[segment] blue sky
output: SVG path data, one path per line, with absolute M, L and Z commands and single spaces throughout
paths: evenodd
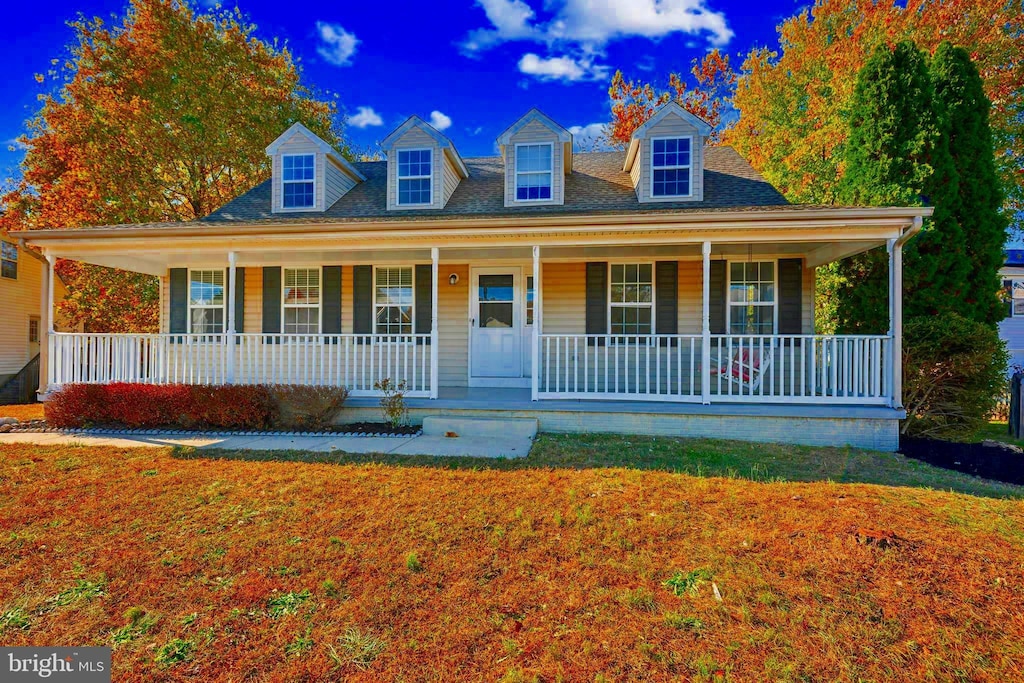
M 352 2 L 235 0 L 257 26 L 260 37 L 285 40 L 301 62 L 306 82 L 322 91 L 336 94 L 348 113 L 347 134 L 358 147 L 373 145 L 411 114 L 418 114 L 446 131 L 464 156 L 494 154 L 496 135 L 534 105 L 583 138 L 609 119 L 607 88 L 611 73 L 621 68 L 628 77 L 651 79 L 664 84 L 670 71 L 688 71 L 692 59 L 716 45 L 739 57 L 754 45 L 777 46 L 775 26 L 802 6 L 793 0 L 563 0 L 460 0 Z M 50 0 L 43 11 L 31 1 L 6 4 L 5 28 L 0 44 L 6 73 L 0 83 L 0 141 L 0 177 L 11 177 L 23 153 L 8 149 L 38 105 L 35 74 L 48 71 L 51 59 L 62 57 L 73 34 L 65 22 L 80 13 L 90 17 L 124 13 L 125 0 Z

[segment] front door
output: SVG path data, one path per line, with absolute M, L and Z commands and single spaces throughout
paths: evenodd
M 522 301 L 521 268 L 516 267 L 472 268 L 470 325 L 471 323 L 471 378 L 522 378 Z

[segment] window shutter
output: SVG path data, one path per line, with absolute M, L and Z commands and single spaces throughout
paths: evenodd
M 726 310 L 728 292 L 727 287 L 727 263 L 723 260 L 712 260 L 710 264 L 709 296 L 710 330 L 712 334 L 726 334 Z
M 802 334 L 802 295 L 803 261 L 797 257 L 790 259 L 779 259 L 778 264 L 778 275 L 779 297 L 778 330 L 779 334 Z
M 1013 317 L 1013 301 L 1012 297 L 1013 293 L 1013 279 L 1005 279 L 1002 281 L 1006 302 L 1006 313 L 1005 317 Z
M 264 267 L 262 271 L 263 277 L 262 302 L 262 333 L 267 334 L 277 334 L 282 332 L 281 310 L 282 306 L 282 267 Z
M 678 261 L 660 261 L 655 263 L 655 298 L 656 334 L 678 334 Z
M 587 262 L 586 267 L 586 277 L 585 332 L 589 335 L 602 335 L 608 333 L 607 323 L 608 319 L 608 262 Z
M 415 265 L 414 276 L 415 325 L 414 332 L 418 334 L 428 334 L 432 331 L 431 327 L 432 319 L 432 265 L 428 264 Z
M 373 268 L 369 265 L 353 266 L 353 333 L 358 334 L 373 334 Z
M 236 288 L 234 293 L 235 311 L 235 332 L 240 333 L 244 332 L 244 319 L 245 315 L 244 306 L 245 274 L 245 267 L 236 267 Z
M 169 333 L 188 333 L 188 268 L 171 268 L 169 274 L 169 290 L 170 300 Z
M 326 334 L 342 334 L 342 266 L 323 266 L 322 271 L 322 326 L 321 333 Z

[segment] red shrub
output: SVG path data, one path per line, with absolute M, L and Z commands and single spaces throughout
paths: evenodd
M 264 385 L 197 385 L 191 387 L 190 411 L 188 417 L 193 424 L 232 429 L 266 429 L 272 424 L 275 408 L 270 389 Z
M 82 427 L 91 424 L 99 424 L 109 421 L 106 409 L 105 391 L 103 385 L 89 384 L 72 384 L 66 386 L 59 392 L 49 397 L 44 406 L 44 417 L 49 425 L 65 428 Z

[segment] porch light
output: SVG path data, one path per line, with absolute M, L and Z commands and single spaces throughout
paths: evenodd
M 459 280 L 459 275 L 456 273 L 451 273 L 448 278 L 449 284 L 453 286 L 457 284 Z

